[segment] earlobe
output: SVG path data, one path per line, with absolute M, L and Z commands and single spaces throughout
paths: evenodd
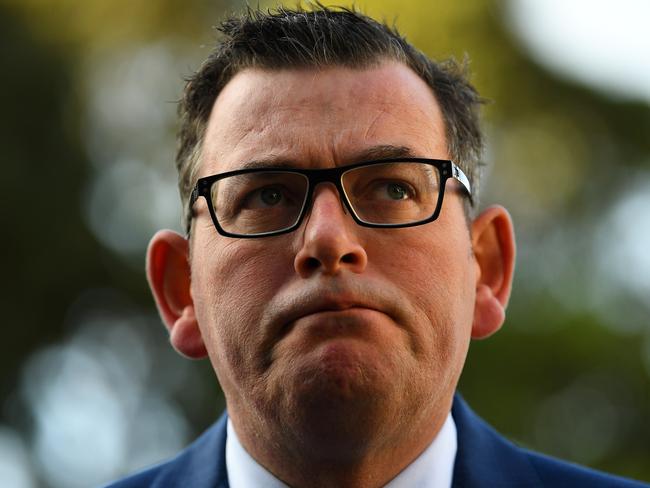
M 512 221 L 509 214 L 503 207 L 494 206 L 487 209 L 476 218 L 472 225 L 472 243 L 475 261 L 477 269 L 475 306 L 472 330 L 472 338 L 479 339 L 488 337 L 499 329 L 505 320 L 505 312 L 510 294 L 514 272 L 515 258 L 515 241 Z
M 147 278 L 161 318 L 169 331 L 171 344 L 178 352 L 185 356 L 196 359 L 205 357 L 207 353 L 194 311 L 194 307 L 190 291 L 190 269 L 188 259 L 188 241 L 180 235 L 170 230 L 163 230 L 158 232 L 152 237 L 147 250 L 146 270 Z
M 185 356 L 192 359 L 200 359 L 207 356 L 207 352 L 194 312 L 194 307 L 191 305 L 184 308 L 181 315 L 170 329 L 170 341 L 175 350 Z
M 505 320 L 505 305 L 498 300 L 490 287 L 484 284 L 478 284 L 476 291 L 476 297 L 474 317 L 471 335 L 473 339 L 481 339 L 486 338 L 498 331 Z

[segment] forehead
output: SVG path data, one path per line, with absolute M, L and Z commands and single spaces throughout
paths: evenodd
M 439 106 L 430 88 L 408 66 L 395 62 L 387 62 L 365 69 L 334 67 L 322 69 L 276 70 L 246 69 L 239 73 L 225 86 L 214 103 L 204 138 L 200 176 L 236 169 L 251 161 L 276 161 L 301 167 L 325 167 L 348 164 L 374 147 L 389 146 L 408 148 L 413 155 L 444 159 L 448 158 L 443 120 Z

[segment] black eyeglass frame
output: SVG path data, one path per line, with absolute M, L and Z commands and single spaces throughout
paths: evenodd
M 404 157 L 359 162 L 354 164 L 332 168 L 318 169 L 310 169 L 275 167 L 264 167 L 240 169 L 199 178 L 191 194 L 189 205 L 191 209 L 200 196 L 205 198 L 214 225 L 219 234 L 227 237 L 238 238 L 257 238 L 274 236 L 291 232 L 298 228 L 311 207 L 314 190 L 319 183 L 329 182 L 335 185 L 344 204 L 357 224 L 364 227 L 377 228 L 404 228 L 422 225 L 436 220 L 441 210 L 447 180 L 450 178 L 458 180 L 472 202 L 471 186 L 469 180 L 463 171 L 452 160 Z M 358 217 L 352 206 L 342 185 L 342 175 L 351 170 L 366 166 L 380 165 L 387 163 L 423 163 L 436 167 L 440 176 L 440 186 L 437 204 L 433 214 L 428 218 L 412 222 L 396 224 L 380 224 L 365 222 Z M 232 176 L 269 171 L 304 175 L 308 181 L 307 191 L 304 202 L 299 215 L 294 224 L 289 227 L 274 231 L 252 234 L 238 234 L 229 232 L 223 229 L 219 223 L 215 212 L 210 189 L 216 181 Z

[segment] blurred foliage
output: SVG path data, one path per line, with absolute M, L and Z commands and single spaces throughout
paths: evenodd
M 223 2 L 204 0 L 195 0 L 186 6 L 172 0 L 158 0 L 154 2 L 120 0 L 86 2 L 75 0 L 2 0 L 7 7 L 12 10 L 14 15 L 21 17 L 31 36 L 40 41 L 58 45 L 67 50 L 73 49 L 78 53 L 103 47 L 112 48 L 116 46 L 127 48 L 134 43 L 154 40 L 161 37 L 174 36 L 195 38 L 205 36 L 225 8 Z
M 460 2 L 376 0 L 358 3 L 362 11 L 396 24 L 411 42 L 435 58 L 470 56 L 472 78 L 482 95 L 491 101 L 485 108 L 489 163 L 493 164 L 483 201 L 504 203 L 513 213 L 520 246 L 517 276 L 507 322 L 497 336 L 472 345 L 460 388 L 473 407 L 502 432 L 527 446 L 616 473 L 650 481 L 650 301 L 611 282 L 612 291 L 600 296 L 596 284 L 607 285 L 607 276 L 598 273 L 597 239 L 606 248 L 619 246 L 618 237 L 600 229 L 605 215 L 636 183 L 637 175 L 650 175 L 650 110 L 646 101 L 622 101 L 556 76 L 532 60 L 509 24 L 505 1 L 478 0 Z M 0 190 L 9 206 L 1 213 L 4 276 L 2 299 L 6 330 L 0 362 L 3 421 L 25 432 L 28 439 L 34 430 L 18 396 L 23 365 L 34 352 L 72 337 L 81 325 L 70 318 L 79 296 L 92 289 L 120 289 L 131 305 L 104 305 L 115 309 L 154 312 L 143 274 L 144 248 L 128 257 L 107 245 L 88 224 L 84 206 L 100 170 L 88 140 L 93 90 L 98 90 L 97 65 L 107 73 L 116 72 L 111 60 L 153 45 L 166 46 L 180 58 L 177 72 L 168 73 L 176 85 L 206 55 L 214 37 L 210 29 L 226 10 L 242 9 L 242 4 L 202 0 L 142 2 L 58 0 L 3 0 L 0 4 L 0 94 L 4 114 L 0 121 L 3 168 Z M 214 416 L 223 403 L 206 361 L 185 369 L 189 381 L 169 393 L 197 434 Z M 174 137 L 168 131 L 151 138 L 150 156 L 142 164 L 172 169 L 173 153 L 160 159 L 155 140 Z M 106 135 L 109 145 L 129 145 L 128 134 Z M 161 326 L 147 340 L 163 348 L 166 334 Z M 158 99 L 173 127 L 173 111 L 166 93 Z M 166 359 L 169 368 L 181 370 L 184 359 Z M 648 224 L 641 214 L 630 226 Z M 182 53 L 190 51 L 196 58 L 184 59 Z M 143 122 L 142 133 L 151 130 Z
M 5 7 L 1 7 L 0 24 L 0 62 L 4 68 L 0 82 L 3 112 L 0 122 L 3 153 L 2 193 L 11 207 L 2 212 L 4 274 L 14 278 L 12 282 L 5 280 L 2 301 L 6 324 L 11 332 L 5 336 L 3 353 L 0 357 L 3 395 L 7 393 L 8 383 L 15 379 L 10 372 L 15 371 L 21 359 L 34 347 L 61 337 L 63 316 L 73 298 L 92 283 L 106 282 L 107 276 L 100 263 L 102 254 L 80 218 L 79 195 L 88 176 L 87 162 L 81 147 L 78 112 L 79 101 L 75 95 L 75 81 L 71 72 L 71 60 L 33 38 L 16 16 Z

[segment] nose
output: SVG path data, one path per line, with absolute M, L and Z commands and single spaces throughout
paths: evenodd
M 345 270 L 360 274 L 365 269 L 368 259 L 365 249 L 358 240 L 357 231 L 358 227 L 347 214 L 335 185 L 325 183 L 319 185 L 314 192 L 312 206 L 303 231 L 303 239 L 294 261 L 295 270 L 302 278 L 307 278 L 317 273 L 334 276 Z

